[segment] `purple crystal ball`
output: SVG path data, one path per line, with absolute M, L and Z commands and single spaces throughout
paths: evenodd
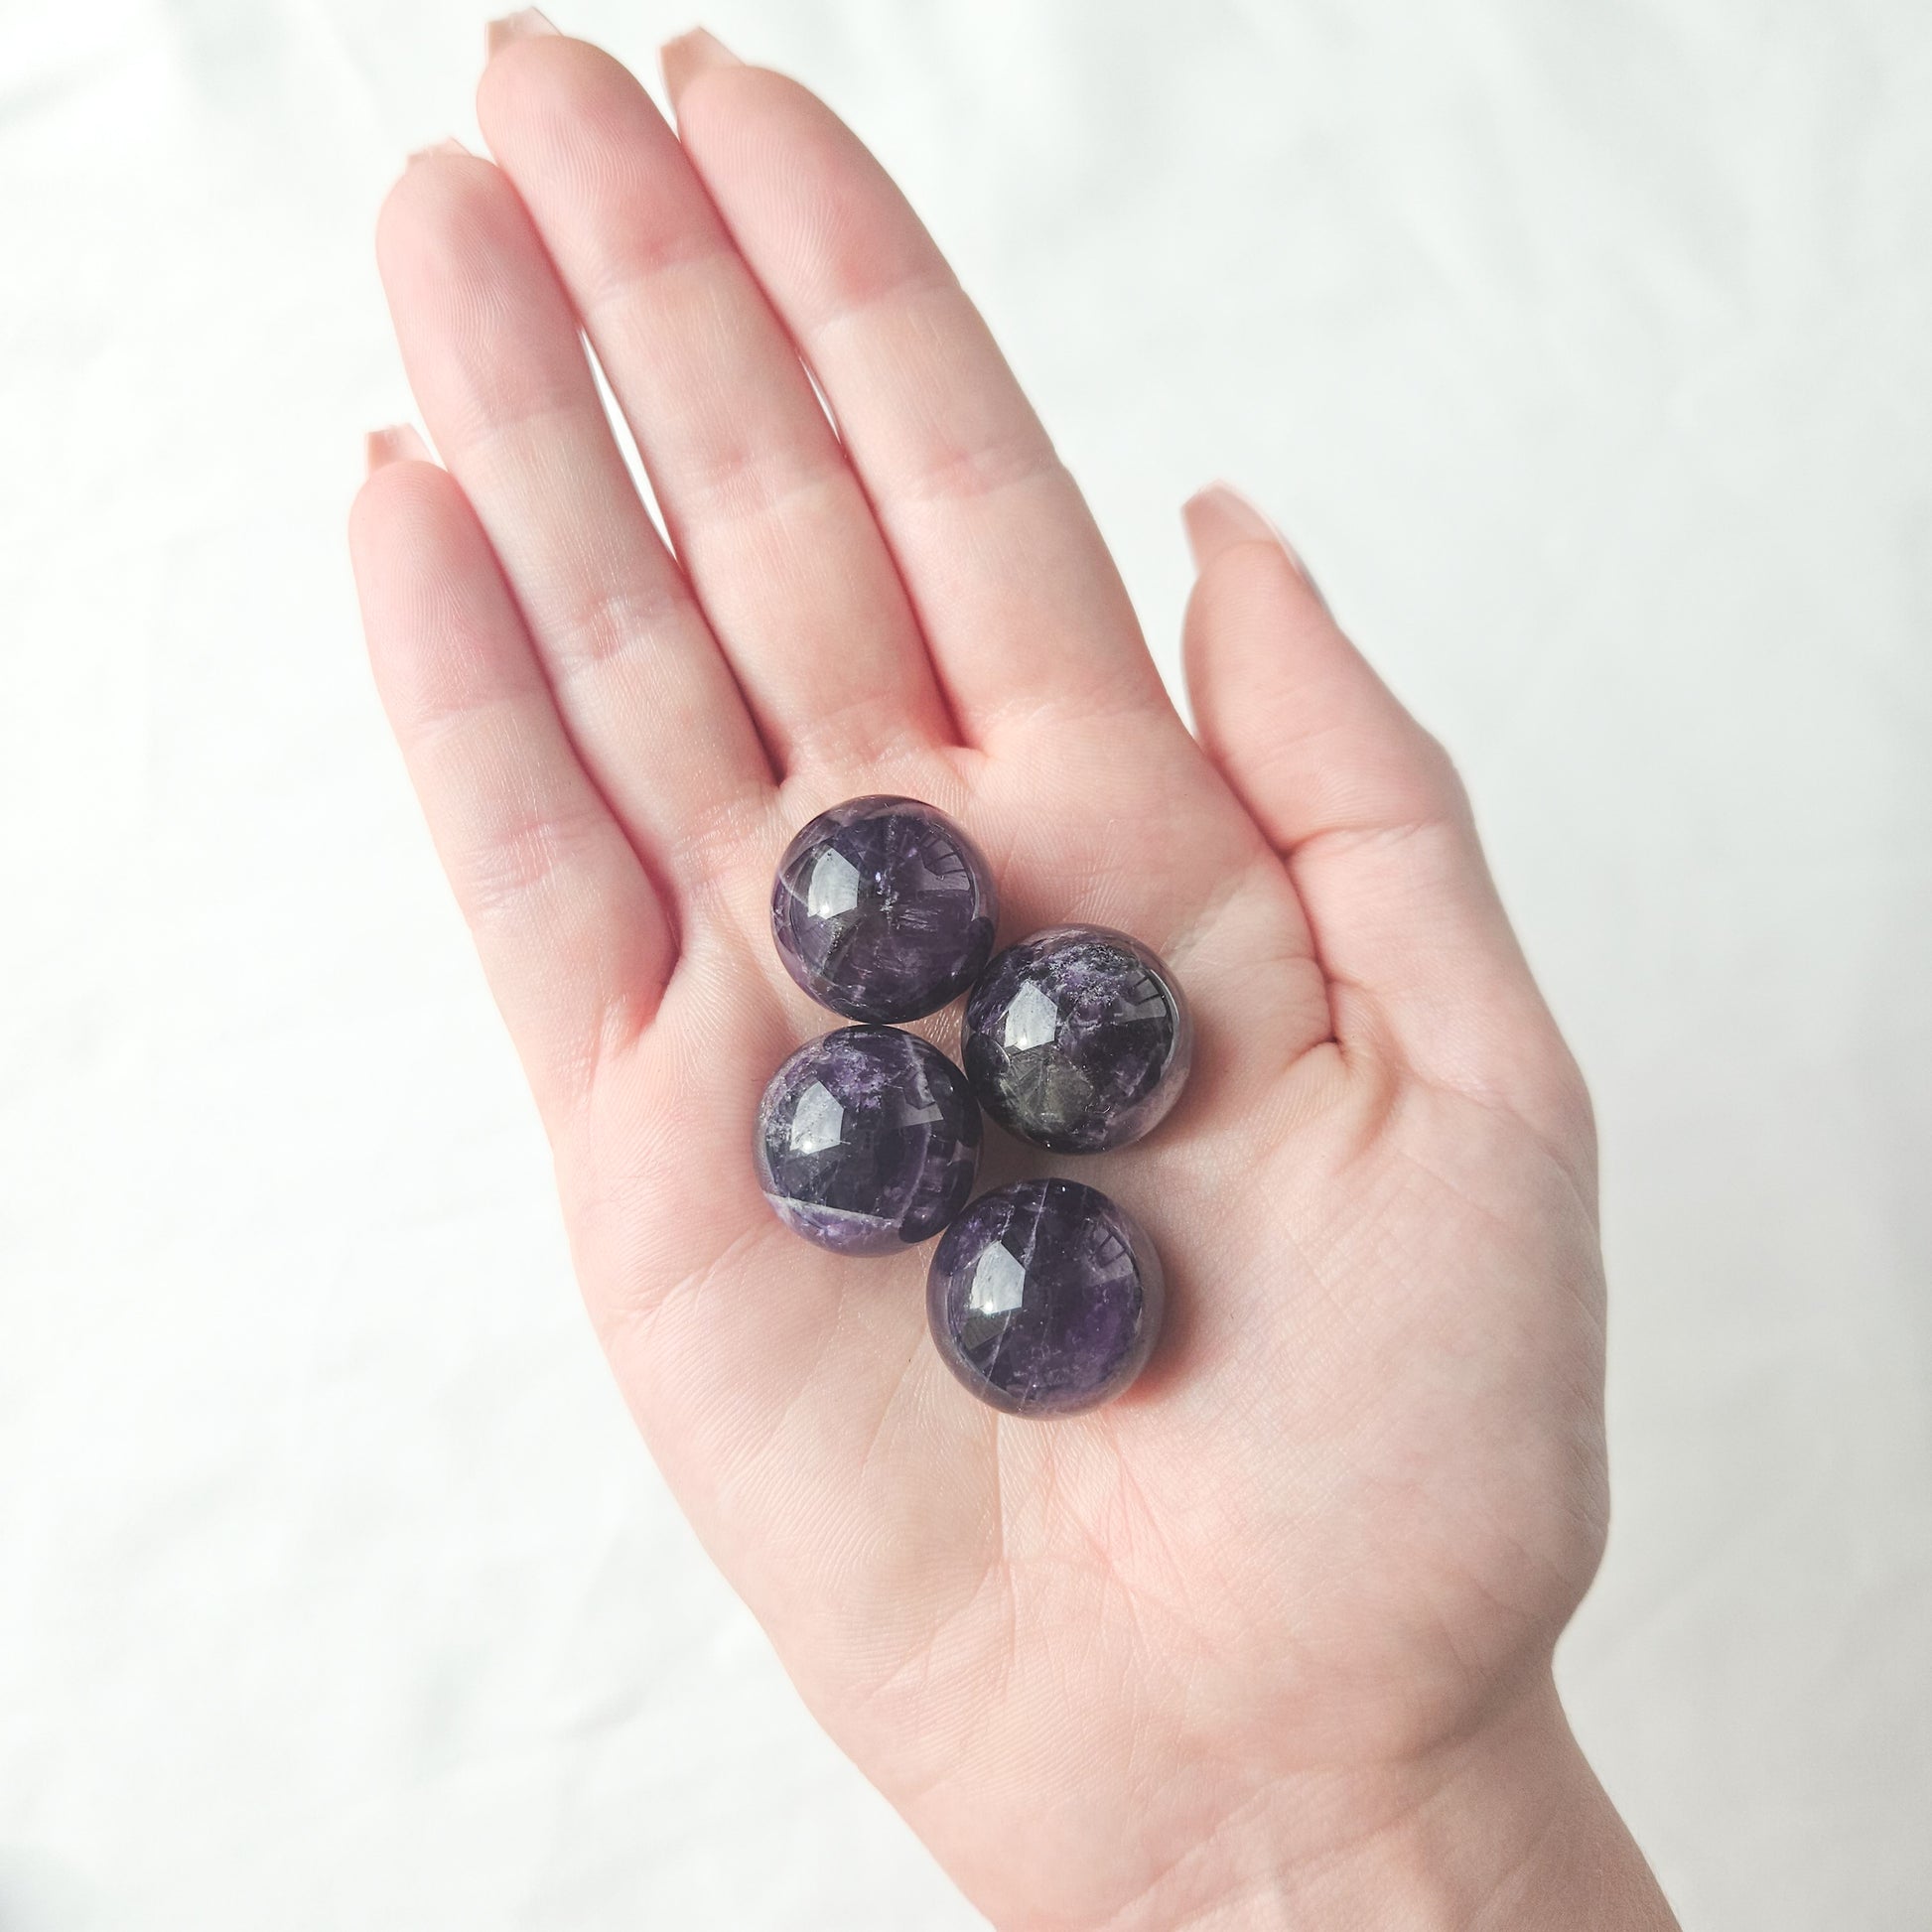
M 962 829 L 927 803 L 903 797 L 866 796 L 838 804 L 810 821 L 786 848 L 774 882 L 770 913 L 775 944 L 790 975 L 814 1000 L 853 1019 L 897 1023 L 936 1012 L 972 984 L 991 954 L 998 914 L 996 890 L 986 862 Z
M 1138 1375 L 1158 1339 L 1166 1298 L 1159 1256 L 1144 1231 L 1109 1196 L 1080 1182 L 1048 1178 L 1023 1180 L 979 1196 L 948 1228 L 935 1250 L 928 1277 L 927 1311 L 935 1346 L 958 1379 L 985 1402 L 1019 1416 L 1059 1416 L 1098 1406 L 1124 1390 Z
M 1125 1146 L 1150 1132 L 1171 1109 L 1184 1085 L 1191 1057 L 1191 1027 L 1186 1007 L 1171 972 L 1153 951 L 1128 935 L 1097 926 L 1069 925 L 1045 929 L 1001 952 L 975 986 L 966 1006 L 963 1062 L 977 1097 L 989 1113 L 1011 1132 L 1043 1148 L 1066 1153 L 1094 1153 Z
M 890 1027 L 861 1026 L 842 1029 L 806 1044 L 785 1060 L 766 1087 L 758 1112 L 755 1157 L 759 1182 L 772 1209 L 790 1228 L 818 1245 L 846 1255 L 881 1255 L 923 1241 L 947 1225 L 968 1199 L 977 1168 L 982 1132 L 979 1113 L 960 1069 L 923 1039 Z

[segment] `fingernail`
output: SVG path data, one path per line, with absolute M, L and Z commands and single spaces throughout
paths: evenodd
M 404 461 L 431 461 L 431 455 L 421 436 L 412 425 L 404 423 L 378 429 L 369 433 L 366 439 L 366 468 L 369 475 L 393 463 Z
M 699 72 L 707 69 L 744 64 L 724 44 L 706 30 L 697 28 L 667 42 L 659 50 L 660 65 L 668 97 L 674 110 L 689 81 Z
M 1273 543 L 1281 549 L 1311 592 L 1328 608 L 1300 554 L 1283 533 L 1254 503 L 1225 482 L 1215 482 L 1187 500 L 1182 509 L 1183 522 L 1197 572 L 1202 572 L 1227 549 L 1241 542 L 1263 541 Z
M 489 21 L 486 26 L 486 57 L 492 57 L 503 47 L 514 41 L 561 34 L 559 29 L 545 15 L 535 8 L 526 8 L 500 18 Z
M 434 157 L 449 155 L 466 155 L 470 152 L 461 142 L 453 137 L 446 137 L 440 140 L 411 152 L 408 157 L 409 164 L 413 164 Z

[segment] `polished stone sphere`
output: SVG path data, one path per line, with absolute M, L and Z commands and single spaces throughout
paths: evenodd
M 1082 1183 L 1049 1177 L 1025 1180 L 983 1194 L 951 1223 L 934 1252 L 926 1290 L 929 1326 L 938 1351 L 959 1380 L 980 1399 L 1017 1416 L 1053 1417 L 1093 1408 L 1119 1394 L 1138 1376 L 1158 1338 L 1165 1306 L 1164 1275 L 1153 1244 L 1139 1225 L 1105 1194 Z
M 995 885 L 985 860 L 963 830 L 930 805 L 908 798 L 871 795 L 847 801 L 815 817 L 792 840 L 779 864 L 771 899 L 772 931 L 778 951 L 792 977 L 814 1000 L 852 1019 L 895 1024 L 936 1012 L 967 988 L 983 969 L 992 950 L 998 913 Z
M 1040 931 L 998 954 L 974 988 L 966 1006 L 963 1063 L 982 1106 L 1013 1134 L 1052 1151 L 1086 1154 L 1120 1148 L 1148 1134 L 1167 1114 L 1184 1086 L 1192 1052 L 1188 1011 L 1171 972 L 1151 949 L 1125 934 L 1092 925 L 1064 925 Z
M 765 1089 L 758 1113 L 754 1162 L 767 1201 L 785 1225 L 822 1247 L 853 1256 L 896 1252 L 940 1232 L 967 1201 L 976 1173 L 982 1137 L 981 1117 L 961 1072 L 947 1057 L 920 1038 L 893 1028 L 864 1026 L 841 1029 L 798 1049 L 782 1064 Z

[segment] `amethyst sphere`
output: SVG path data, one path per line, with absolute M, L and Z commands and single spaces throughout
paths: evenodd
M 1025 1180 L 982 1194 L 949 1226 L 935 1250 L 928 1278 L 927 1312 L 934 1343 L 947 1364 L 968 1390 L 999 1409 L 1021 1416 L 1059 1416 L 1098 1406 L 1124 1390 L 1140 1372 L 1158 1339 L 1166 1298 L 1159 1256 L 1144 1231 L 1110 1197 L 1080 1182 L 1049 1178 Z
M 813 818 L 793 839 L 780 861 L 771 898 L 772 935 L 792 979 L 816 1001 L 855 1020 L 897 1023 L 936 1012 L 972 984 L 991 954 L 997 920 L 996 891 L 986 862 L 962 829 L 929 805 L 907 797 L 868 796 L 847 801 Z
M 966 1006 L 963 1061 L 977 1097 L 989 1113 L 1011 1132 L 1039 1146 L 1066 1153 L 1095 1153 L 1123 1146 L 1148 1134 L 1171 1109 L 1184 1084 L 1191 1056 L 1191 1029 L 1186 1007 L 1172 974 L 1154 951 L 1127 935 L 1098 926 L 1068 925 L 1043 930 L 1000 953 L 974 988 Z
M 976 1173 L 982 1134 L 980 1115 L 961 1072 L 947 1057 L 920 1038 L 893 1028 L 866 1026 L 842 1029 L 802 1046 L 782 1064 L 765 1089 L 758 1114 L 755 1157 L 759 1182 L 772 1209 L 790 1228 L 818 1245 L 846 1255 L 885 1254 L 923 1241 L 947 1225 L 965 1204 Z

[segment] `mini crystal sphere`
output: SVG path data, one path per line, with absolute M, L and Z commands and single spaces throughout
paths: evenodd
M 1157 1341 L 1166 1302 L 1163 1269 L 1149 1236 L 1109 1196 L 1081 1182 L 1048 1178 L 1023 1180 L 979 1196 L 946 1230 L 934 1253 L 928 1277 L 927 1311 L 935 1346 L 955 1375 L 972 1393 L 1001 1410 L 1021 1416 L 1056 1417 L 1095 1407 L 1122 1392 L 1139 1374 Z
M 791 841 L 778 867 L 771 901 L 772 929 L 778 952 L 794 981 L 817 1002 L 858 1021 L 897 1023 L 937 1012 L 973 982 L 991 954 L 998 914 L 996 890 L 987 863 L 963 830 L 929 804 L 903 797 L 868 796 L 846 801 L 813 818 Z
M 1088 1154 L 1119 1148 L 1148 1134 L 1172 1108 L 1184 1085 L 1191 1058 L 1191 1024 L 1173 975 L 1151 949 L 1125 934 L 1091 925 L 1064 925 L 1040 931 L 998 954 L 974 988 L 966 1006 L 963 1063 L 982 1106 L 1010 1132 L 1051 1151 Z
M 925 1240 L 946 1226 L 965 1203 L 975 1178 L 982 1137 L 981 1117 L 962 1073 L 945 1055 L 914 1035 L 889 1027 L 861 1026 L 838 1030 L 799 1048 L 779 1068 L 763 1092 L 757 1119 L 755 1159 L 760 1184 L 773 1211 L 793 1230 L 822 1247 L 847 1255 L 883 1255 Z

